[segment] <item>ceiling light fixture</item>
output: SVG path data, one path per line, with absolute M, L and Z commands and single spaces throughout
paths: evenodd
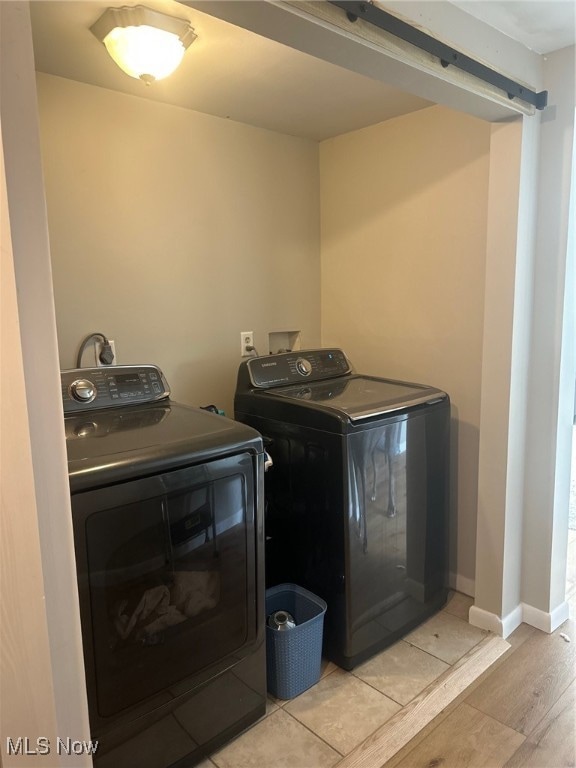
M 197 36 L 187 20 L 170 16 L 143 6 L 126 7 L 108 8 L 104 13 L 91 27 L 91 31 L 105 46 L 111 57 L 122 70 L 130 76 L 143 81 L 148 85 L 170 75 L 180 64 L 185 51 Z

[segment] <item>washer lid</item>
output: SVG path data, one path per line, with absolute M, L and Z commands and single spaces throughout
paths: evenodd
M 267 396 L 286 398 L 303 401 L 308 404 L 338 411 L 345 414 L 352 422 L 408 408 L 417 405 L 439 401 L 448 396 L 437 388 L 411 383 L 359 375 L 352 375 L 303 385 L 280 387 L 263 394 Z

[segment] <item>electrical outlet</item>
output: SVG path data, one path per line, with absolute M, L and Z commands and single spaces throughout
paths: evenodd
M 248 348 L 253 346 L 253 334 L 250 330 L 250 332 L 241 332 L 241 356 L 243 357 L 252 356 L 253 352 Z
M 97 367 L 110 367 L 100 361 L 100 353 L 102 350 L 104 345 L 102 341 L 98 341 L 94 343 L 95 357 L 95 362 Z M 108 341 L 113 353 L 114 358 L 111 365 L 118 365 L 118 362 L 116 358 L 115 342 L 110 339 Z

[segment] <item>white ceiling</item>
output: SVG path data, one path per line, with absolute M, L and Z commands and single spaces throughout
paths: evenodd
M 107 7 L 124 4 L 120 2 L 52 2 L 44 0 L 31 3 L 36 70 L 107 88 L 160 101 L 284 133 L 320 140 L 429 106 L 429 102 L 313 57 L 175 2 L 146 1 L 146 5 L 189 20 L 199 36 L 186 53 L 178 70 L 167 79 L 148 86 L 125 75 L 109 57 L 103 46 L 88 29 Z
M 89 0 L 85 2 L 38 0 L 31 3 L 32 22 L 36 67 L 39 71 L 297 136 L 321 140 L 427 107 L 430 102 L 270 40 L 172 0 L 146 0 L 146 5 L 190 21 L 198 36 L 186 54 L 180 67 L 170 78 L 148 86 L 127 76 L 118 69 L 89 28 L 107 7 L 124 5 L 123 1 Z M 574 2 L 521 0 L 506 2 L 459 0 L 457 5 L 499 29 L 541 52 L 557 49 L 574 42 Z
M 504 33 L 537 53 L 544 54 L 575 44 L 576 32 L 576 0 L 452 0 L 453 3 L 471 15 Z

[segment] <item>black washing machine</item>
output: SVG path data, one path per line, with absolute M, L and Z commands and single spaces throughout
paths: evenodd
M 181 768 L 193 765 L 264 714 L 266 701 L 263 536 L 263 448 L 261 436 L 251 428 L 216 414 L 172 402 L 165 379 L 157 367 L 148 365 L 68 370 L 61 375 L 81 619 L 91 735 L 99 744 L 93 761 L 98 768 Z
M 266 477 L 266 587 L 287 581 L 305 587 L 327 601 L 324 629 L 324 655 L 348 670 L 401 637 L 443 606 L 447 597 L 447 535 L 449 500 L 449 459 L 450 403 L 448 394 L 433 387 L 356 374 L 340 349 L 318 349 L 249 359 L 240 364 L 235 400 L 235 418 L 257 429 L 263 436 L 275 465 Z

